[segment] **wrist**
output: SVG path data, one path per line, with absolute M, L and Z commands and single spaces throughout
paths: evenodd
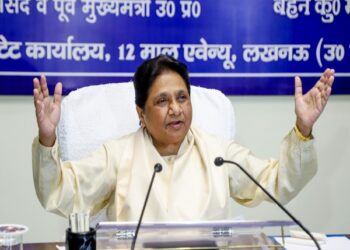
M 301 120 L 297 118 L 296 123 L 295 125 L 299 132 L 305 137 L 310 137 L 312 132 L 312 125 L 311 127 L 309 126 L 304 125 L 302 121 L 301 123 Z
M 297 137 L 302 141 L 308 141 L 312 139 L 313 139 L 312 132 L 312 131 L 311 129 L 307 136 L 304 135 L 300 130 L 298 126 L 299 125 L 295 125 L 294 127 L 294 131 Z
M 55 144 L 56 138 L 56 134 L 54 134 L 50 136 L 46 136 L 42 135 L 39 131 L 39 140 L 40 144 L 46 147 L 51 147 Z

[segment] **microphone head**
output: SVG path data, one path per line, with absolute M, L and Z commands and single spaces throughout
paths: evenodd
M 224 161 L 225 160 L 221 157 L 216 157 L 214 161 L 214 163 L 216 166 L 220 166 L 223 165 Z
M 162 170 L 162 165 L 160 163 L 156 163 L 154 167 L 154 170 L 157 172 L 161 172 Z

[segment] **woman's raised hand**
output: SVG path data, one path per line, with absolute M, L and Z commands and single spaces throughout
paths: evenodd
M 39 79 L 34 77 L 33 81 L 34 87 L 33 92 L 34 100 L 34 104 L 36 112 L 36 117 L 39 130 L 39 140 L 42 145 L 50 147 L 55 143 L 56 137 L 56 128 L 58 124 L 60 117 L 61 108 L 62 88 L 62 83 L 58 82 L 55 87 L 53 99 L 51 99 L 49 95 L 49 91 L 47 85 L 46 77 L 43 74 Z
M 313 88 L 303 95 L 302 90 L 302 83 L 300 77 L 295 77 L 295 111 L 297 118 L 296 124 L 301 133 L 305 136 L 310 135 L 311 131 L 314 124 L 320 116 L 324 109 L 327 103 L 329 97 L 331 93 L 332 87 L 334 81 L 334 77 L 335 71 L 332 69 L 326 69 L 323 74 L 313 87 Z

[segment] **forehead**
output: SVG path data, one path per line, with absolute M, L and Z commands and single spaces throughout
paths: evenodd
M 158 95 L 158 94 L 182 90 L 188 92 L 187 89 L 186 84 L 184 80 L 177 72 L 171 71 L 164 71 L 157 77 L 155 79 L 150 89 L 149 95 L 151 96 Z

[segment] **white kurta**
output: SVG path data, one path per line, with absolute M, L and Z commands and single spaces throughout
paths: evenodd
M 215 220 L 231 218 L 234 214 L 231 208 L 230 203 L 232 198 L 244 205 L 249 206 L 257 205 L 267 197 L 235 166 L 226 164 L 221 167 L 214 166 L 214 159 L 218 156 L 234 161 L 240 164 L 249 172 L 281 202 L 286 203 L 300 191 L 316 172 L 317 166 L 316 156 L 312 140 L 306 142 L 299 140 L 293 130 L 285 137 L 281 145 L 279 161 L 275 160 L 262 160 L 257 158 L 247 149 L 235 143 L 222 140 L 196 128 L 192 127 L 181 146 L 178 155 L 164 157 L 160 156 L 152 143 L 152 139 L 145 130 L 140 129 L 134 133 L 106 143 L 88 157 L 74 162 L 70 161 L 62 162 L 59 157 L 59 148 L 57 143 L 51 148 L 41 146 L 37 137 L 33 143 L 33 172 L 36 191 L 41 204 L 48 210 L 67 217 L 72 212 L 84 211 L 94 214 L 107 205 L 107 219 L 121 221 L 136 221 L 139 217 L 155 164 L 160 162 L 163 167 L 162 172 L 157 173 L 144 216 L 144 221 L 177 220 Z

